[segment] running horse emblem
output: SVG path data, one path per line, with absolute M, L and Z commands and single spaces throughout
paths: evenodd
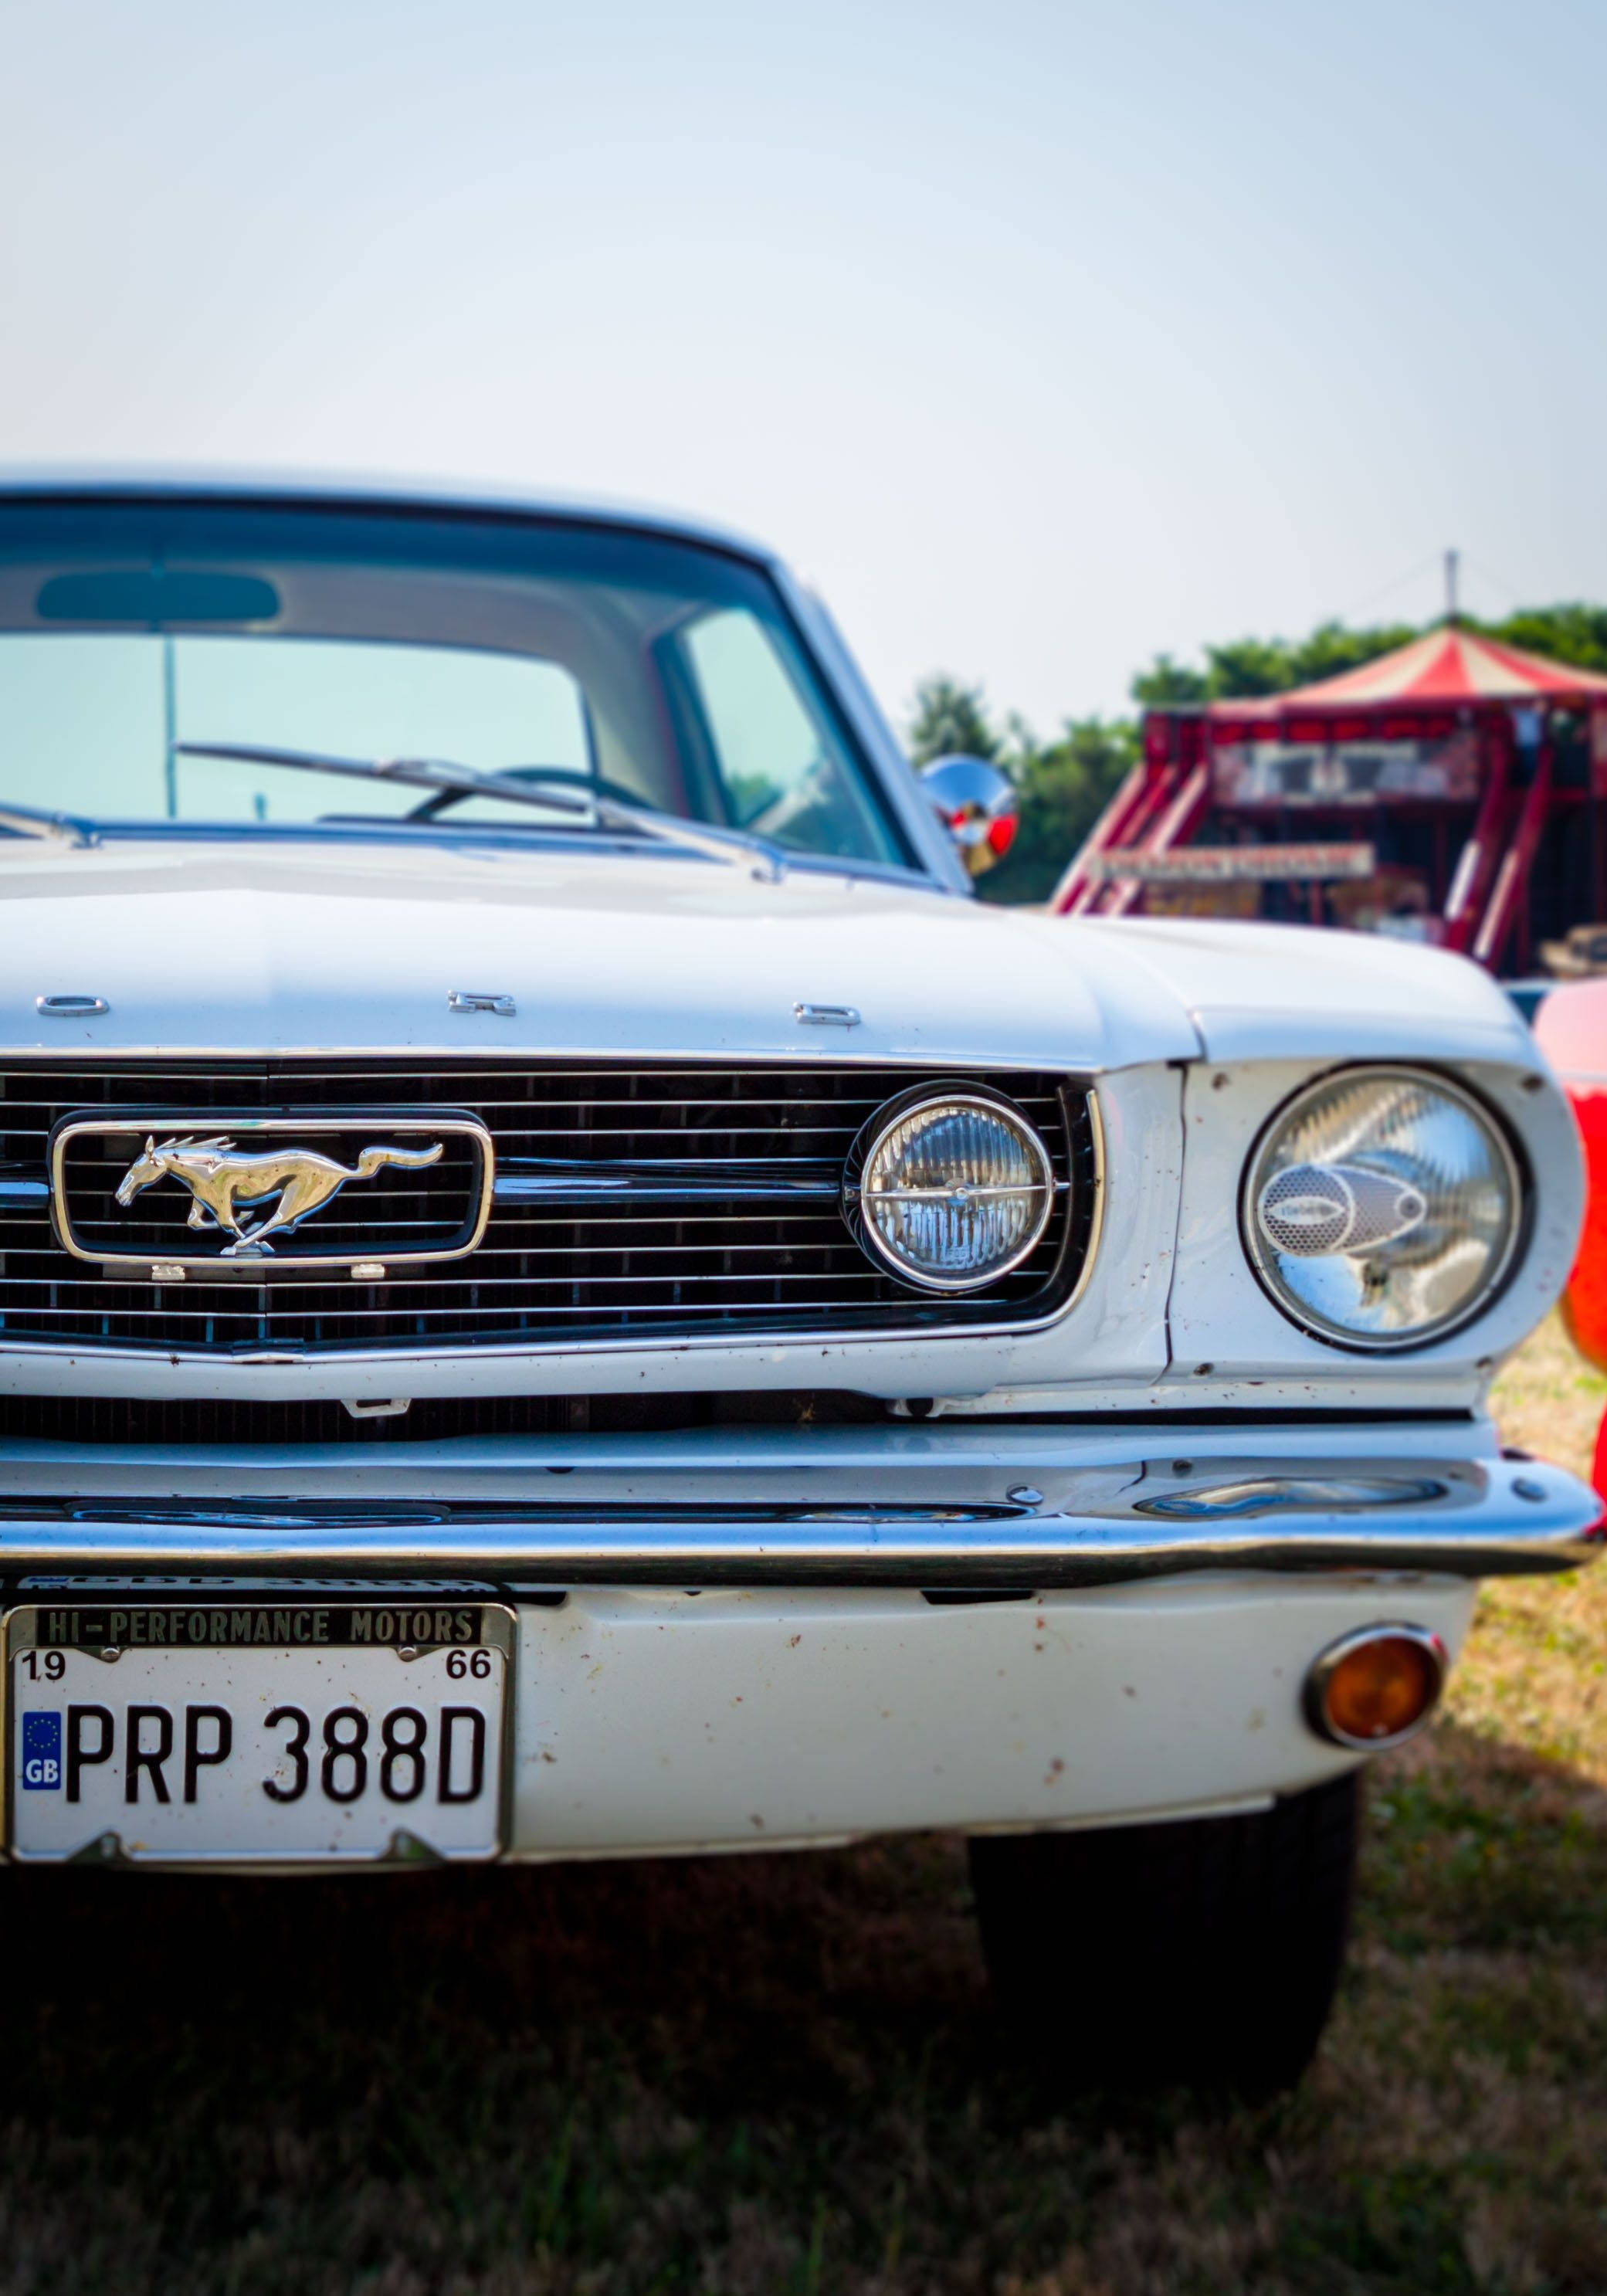
M 194 1199 L 186 1223 L 193 1231 L 217 1227 L 235 1239 L 223 1247 L 222 1257 L 273 1253 L 268 1235 L 288 1234 L 332 1200 L 348 1183 L 371 1179 L 383 1168 L 422 1168 L 440 1160 L 444 1143 L 414 1150 L 381 1145 L 364 1147 L 351 1169 L 313 1150 L 297 1148 L 253 1153 L 237 1150 L 232 1138 L 186 1136 L 158 1143 L 149 1135 L 144 1148 L 117 1187 L 116 1201 L 126 1209 L 140 1193 L 168 1177 L 180 1181 Z M 253 1212 L 274 1201 L 270 1217 L 253 1228 L 242 1226 L 241 1212 Z

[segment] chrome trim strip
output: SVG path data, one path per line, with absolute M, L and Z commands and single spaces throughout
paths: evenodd
M 725 1200 L 838 1199 L 840 1183 L 837 1167 L 788 1167 L 778 1161 L 688 1162 L 672 1160 L 594 1161 L 559 1159 L 507 1159 L 497 1168 L 493 1193 L 496 1205 L 562 1205 L 626 1199 L 637 1202 L 673 1203 L 704 1199 Z
M 165 1068 L 194 1065 L 199 1073 L 209 1062 L 261 1064 L 296 1062 L 362 1062 L 381 1068 L 400 1063 L 418 1072 L 435 1062 L 488 1068 L 541 1063 L 563 1070 L 571 1066 L 660 1069 L 679 1066 L 751 1070 L 865 1067 L 908 1070 L 916 1080 L 935 1073 L 931 1056 L 897 1046 L 856 1050 L 833 1039 L 830 1046 L 701 1048 L 492 1043 L 460 1035 L 452 1041 L 347 1046 L 328 1044 L 219 1046 L 153 1043 L 128 1045 L 96 1043 L 80 1054 L 64 1055 L 60 1045 L 0 1043 L 0 1064 L 32 1064 L 60 1070 L 66 1059 L 77 1067 L 160 1060 Z M 952 1066 L 998 1074 L 1051 1075 L 1078 1088 L 1111 1068 L 1083 1057 L 1070 1057 L 1062 1048 L 1048 1048 L 1035 1057 L 962 1050 L 945 1055 Z
M 140 1346 L 108 1345 L 76 1338 L 50 1341 L 11 1340 L 0 1332 L 0 1363 L 14 1358 L 55 1364 L 68 1358 L 103 1365 L 148 1365 L 154 1360 L 176 1365 L 269 1365 L 357 1370 L 381 1365 L 460 1365 L 724 1349 L 750 1355 L 757 1348 L 771 1357 L 796 1349 L 817 1358 L 823 1347 L 854 1349 L 903 1344 L 970 1342 L 994 1338 L 1027 1336 L 1047 1328 L 1068 1311 L 1070 1301 L 1032 1323 L 847 1329 L 824 1326 L 789 1332 L 767 1326 L 729 1332 L 523 1341 L 499 1340 L 481 1345 L 436 1344 L 413 1348 L 297 1348 L 282 1344 L 234 1353 L 193 1349 L 160 1341 Z
M 1106 1146 L 1102 1109 L 1097 1091 L 1091 1082 L 1083 1088 L 1089 1129 L 1092 1168 L 1088 1185 L 1091 1194 L 1088 1231 L 1077 1281 L 1062 1308 L 1033 1330 L 1070 1315 L 1080 1301 L 1093 1276 L 1102 1242 L 1107 1201 Z
M 43 1503 L 20 1497 L 0 1508 L 0 1568 L 7 1574 L 106 1572 L 418 1574 L 441 1571 L 546 1586 L 591 1582 L 672 1586 L 830 1584 L 919 1587 L 1091 1587 L 1210 1572 L 1360 1574 L 1521 1575 L 1573 1569 L 1603 1552 L 1604 1525 L 1597 1496 L 1562 1471 L 1549 1468 L 1537 1501 L 1515 1493 L 1521 1468 L 1501 1461 L 1480 1470 L 1446 1468 L 1436 1497 L 1363 1501 L 1253 1522 L 1146 1518 L 1125 1495 L 1098 1510 L 1038 1510 L 963 1503 L 954 1508 L 867 1505 L 690 1506 L 373 1505 L 288 1499 L 258 1508 L 152 1500 Z

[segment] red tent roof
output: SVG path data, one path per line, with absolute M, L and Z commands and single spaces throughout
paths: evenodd
M 1291 709 L 1355 709 L 1394 703 L 1453 705 L 1479 702 L 1607 700 L 1607 676 L 1569 666 L 1447 624 L 1363 666 L 1291 691 L 1251 701 L 1225 701 L 1212 705 L 1212 713 L 1237 718 L 1280 714 Z

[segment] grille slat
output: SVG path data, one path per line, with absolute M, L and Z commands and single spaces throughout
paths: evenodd
M 908 1290 L 864 1256 L 832 1198 L 699 1194 L 678 1205 L 600 1196 L 570 1206 L 497 1203 L 480 1246 L 466 1259 L 399 1267 L 378 1285 L 337 1272 L 248 1261 L 250 1274 L 156 1285 L 74 1259 L 58 1245 L 41 1210 L 0 1210 L 0 1339 L 79 1348 L 145 1346 L 209 1352 L 603 1342 L 611 1338 L 932 1330 L 1029 1320 L 1047 1311 L 1074 1284 L 1088 1244 L 1094 1195 L 1093 1126 L 1085 1091 L 1052 1076 L 900 1068 L 627 1066 L 417 1069 L 400 1062 L 33 1066 L 0 1072 L 0 1163 L 14 1175 L 43 1171 L 48 1131 L 64 1114 L 182 1110 L 187 1130 L 219 1129 L 213 1114 L 349 1111 L 357 1129 L 437 1110 L 477 1115 L 493 1135 L 499 1161 L 697 1168 L 701 1177 L 727 1162 L 785 1177 L 840 1165 L 868 1117 L 913 1084 L 967 1081 L 1002 1092 L 1024 1111 L 1048 1144 L 1063 1190 L 1045 1236 L 1024 1266 L 974 1300 L 937 1299 Z M 439 1168 L 387 1174 L 385 1185 L 350 1190 L 303 1229 L 293 1248 L 384 1253 L 376 1238 L 430 1243 L 460 1218 L 463 1172 L 448 1157 Z M 146 1193 L 129 1212 L 114 1205 L 122 1144 L 97 1146 L 70 1170 L 74 1227 L 84 1247 L 177 1257 L 199 1248 L 184 1224 L 190 1199 L 173 1182 Z
M 884 1404 L 844 1391 L 431 1398 L 417 1400 L 404 1414 L 354 1418 L 339 1401 L 279 1404 L 209 1398 L 181 1401 L 83 1397 L 0 1397 L 0 1440 L 145 1445 L 357 1445 L 400 1451 L 415 1445 L 455 1438 L 620 1432 L 668 1432 L 712 1427 L 782 1427 L 876 1424 L 886 1419 Z

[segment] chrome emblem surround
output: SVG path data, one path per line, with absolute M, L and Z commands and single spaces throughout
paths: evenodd
M 463 1258 L 480 1243 L 489 1217 L 495 1178 L 495 1145 L 484 1123 L 463 1111 L 325 1108 L 302 1112 L 206 1111 L 204 1132 L 192 1110 L 155 1109 L 76 1112 L 57 1123 L 50 1142 L 51 1212 L 58 1241 L 75 1257 L 102 1265 L 225 1271 L 264 1260 L 277 1268 L 345 1269 L 381 1259 L 388 1268 Z M 449 1139 L 467 1137 L 474 1148 L 476 1170 L 465 1192 L 463 1222 L 450 1241 L 423 1246 L 389 1240 L 381 1218 L 358 1246 L 338 1250 L 284 1250 L 283 1244 L 352 1185 L 373 1179 L 387 1168 L 420 1169 L 439 1164 Z M 187 1228 L 217 1237 L 216 1250 L 184 1253 L 166 1246 L 133 1250 L 87 1242 L 73 1227 L 67 1154 L 86 1135 L 127 1139 L 132 1153 L 115 1191 L 115 1204 L 127 1210 L 147 1188 L 172 1180 L 190 1193 Z M 368 1134 L 351 1165 L 309 1144 L 309 1136 Z

